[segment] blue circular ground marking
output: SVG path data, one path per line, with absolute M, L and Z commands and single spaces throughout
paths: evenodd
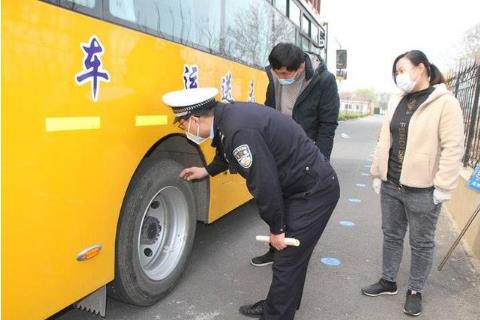
M 355 203 L 361 203 L 361 200 L 356 198 L 351 198 L 347 200 L 350 202 Z
M 356 226 L 354 225 L 356 224 L 350 221 L 340 221 L 339 224 L 343 226 L 350 227 Z
M 330 266 L 339 266 L 341 265 L 341 261 L 335 258 L 331 257 L 324 257 L 326 258 L 322 258 L 321 261 L 324 264 Z

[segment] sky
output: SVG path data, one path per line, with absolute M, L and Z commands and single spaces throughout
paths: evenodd
M 335 71 L 335 51 L 341 48 L 347 50 L 347 66 L 348 78 L 339 84 L 339 91 L 349 91 L 361 88 L 371 88 L 379 92 L 396 90 L 391 75 L 392 63 L 398 55 L 409 50 L 416 49 L 422 50 L 427 56 L 430 62 L 436 65 L 444 73 L 454 67 L 460 50 L 462 38 L 467 30 L 480 22 L 480 0 L 322 0 L 320 16 L 322 21 L 327 21 L 329 30 L 328 55 L 328 67 L 330 71 Z

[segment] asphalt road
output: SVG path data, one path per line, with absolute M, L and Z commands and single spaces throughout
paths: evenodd
M 402 312 L 408 276 L 410 253 L 407 239 L 403 260 L 398 278 L 399 294 L 395 296 L 371 298 L 360 295 L 361 287 L 377 281 L 380 275 L 382 236 L 380 226 L 380 210 L 379 199 L 370 188 L 371 178 L 366 175 L 382 119 L 376 116 L 354 121 L 342 122 L 337 130 L 332 162 L 338 174 L 341 186 L 341 199 L 311 259 L 301 308 L 296 315 L 297 320 L 326 319 L 408 319 Z M 211 225 L 198 225 L 195 243 L 190 262 L 182 279 L 173 292 L 154 306 L 147 308 L 139 308 L 123 304 L 111 299 L 107 303 L 107 320 L 148 319 L 159 320 L 180 319 L 191 320 L 248 319 L 238 313 L 238 307 L 243 304 L 255 302 L 265 297 L 271 280 L 271 267 L 255 268 L 249 264 L 250 257 L 266 252 L 267 246 L 254 242 L 255 235 L 266 233 L 268 229 L 260 219 L 253 203 L 248 203 Z M 456 236 L 448 216 L 442 213 L 437 232 L 437 249 L 433 267 L 424 296 L 424 312 L 421 318 L 438 320 L 469 319 L 480 319 L 480 274 L 472 265 L 479 265 L 470 258 L 460 245 L 441 273 L 436 268 Z M 68 309 L 52 319 L 59 320 L 97 320 L 101 318 L 76 309 Z M 322 263 L 322 258 L 336 258 L 340 264 L 335 266 Z

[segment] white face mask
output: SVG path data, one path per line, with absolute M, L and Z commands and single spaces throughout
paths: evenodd
M 199 131 L 200 127 L 198 123 L 197 132 L 197 134 L 195 135 L 189 132 L 190 131 L 191 119 L 190 117 L 188 127 L 186 131 L 186 137 L 191 141 L 199 145 L 208 139 L 208 138 L 209 137 L 205 138 L 199 136 Z
M 411 80 L 411 79 L 408 73 L 406 72 L 396 76 L 396 85 L 402 90 L 407 93 L 409 93 L 414 89 L 416 82 Z

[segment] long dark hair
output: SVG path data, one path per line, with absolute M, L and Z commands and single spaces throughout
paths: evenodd
M 429 62 L 426 56 L 422 51 L 418 50 L 412 50 L 404 53 L 398 56 L 394 61 L 392 69 L 392 76 L 396 85 L 396 79 L 395 75 L 396 71 L 396 65 L 399 60 L 405 57 L 415 66 L 422 64 L 424 65 L 426 70 L 427 70 L 427 74 L 430 78 L 430 85 L 440 84 L 445 82 L 445 78 L 437 67 L 433 64 Z

